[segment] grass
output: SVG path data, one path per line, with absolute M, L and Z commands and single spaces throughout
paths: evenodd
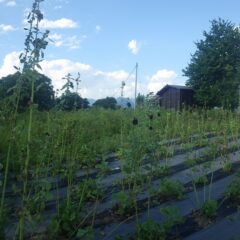
M 9 159 L 9 172 L 10 176 L 14 175 L 21 182 L 26 181 L 23 162 L 26 158 L 27 146 L 30 152 L 28 162 L 27 179 L 31 179 L 23 190 L 20 186 L 19 192 L 21 197 L 24 190 L 26 196 L 35 192 L 35 199 L 25 197 L 25 214 L 36 215 L 40 218 L 44 208 L 44 203 L 49 197 L 50 187 L 45 183 L 39 186 L 33 185 L 33 181 L 38 182 L 40 178 L 62 175 L 67 182 L 68 190 L 66 203 L 59 203 L 59 212 L 54 221 L 58 221 L 57 228 L 65 226 L 63 230 L 56 230 L 57 233 L 68 235 L 66 229 L 70 232 L 72 226 L 76 232 L 79 225 L 68 223 L 67 228 L 62 221 L 77 208 L 80 209 L 83 204 L 89 200 L 98 201 L 101 194 L 101 189 L 97 184 L 97 180 L 86 180 L 87 187 L 85 191 L 85 183 L 75 186 L 74 177 L 76 170 L 83 169 L 87 172 L 102 165 L 103 173 L 106 168 L 104 160 L 108 154 L 113 152 L 117 153 L 122 163 L 122 171 L 125 178 L 123 186 L 123 191 L 129 181 L 128 189 L 135 196 L 141 185 L 141 166 L 146 155 L 150 156 L 150 169 L 153 174 L 159 171 L 158 160 L 170 157 L 173 145 L 159 146 L 156 143 L 170 139 L 180 138 L 184 143 L 181 148 L 186 149 L 194 145 L 198 146 L 202 144 L 204 138 L 203 133 L 212 132 L 217 135 L 231 134 L 235 139 L 239 131 L 238 122 L 238 115 L 221 110 L 209 110 L 205 119 L 198 110 L 191 112 L 186 111 L 178 112 L 155 108 L 151 110 L 152 117 L 151 122 L 152 129 L 149 129 L 149 109 L 139 107 L 135 113 L 130 109 L 109 110 L 99 109 L 92 109 L 69 112 L 59 112 L 53 110 L 49 112 L 39 112 L 33 108 L 31 132 L 31 143 L 28 147 L 28 112 L 17 115 L 13 137 L 11 133 L 11 123 L 3 111 L 0 118 L 0 134 L 3 140 L 0 144 L 0 155 L 3 171 L 6 167 L 6 159 Z M 166 196 L 173 194 L 170 185 L 163 189 Z M 12 150 L 9 158 L 7 150 L 10 138 L 12 142 Z M 194 142 L 189 140 L 190 136 L 198 134 Z M 138 124 L 134 125 L 132 121 L 134 117 L 138 119 Z M 74 218 L 80 218 L 80 215 L 73 214 Z M 151 183 L 151 175 L 147 179 Z M 217 121 L 220 116 L 222 121 Z M 176 185 L 176 190 L 181 187 Z M 179 193 L 177 197 L 183 196 Z M 203 144 L 207 144 L 206 139 Z M 161 194 L 163 190 L 162 185 Z

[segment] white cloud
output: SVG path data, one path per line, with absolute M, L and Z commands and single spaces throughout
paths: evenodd
M 78 23 L 70 19 L 64 18 L 63 18 L 56 20 L 52 20 L 44 19 L 40 22 L 39 26 L 42 28 L 52 29 L 57 28 L 57 29 L 72 28 L 76 28 L 78 27 Z
M 101 31 L 101 26 L 100 25 L 96 25 L 95 29 L 97 34 L 98 33 Z
M 81 75 L 81 80 L 79 93 L 84 97 L 97 99 L 109 96 L 117 97 L 120 96 L 120 91 L 121 81 L 125 81 L 129 74 L 123 70 L 115 71 L 111 72 L 97 71 L 93 69 L 90 65 L 71 61 L 67 59 L 56 59 L 58 60 L 46 61 L 46 60 L 41 63 L 43 73 L 52 79 L 53 85 L 55 89 L 61 89 L 65 82 L 66 81 L 62 79 L 66 74 L 71 73 L 74 77 L 79 71 Z M 133 96 L 134 86 L 133 88 L 132 82 L 133 78 L 130 78 L 125 87 L 125 96 L 129 95 Z
M 87 38 L 87 37 L 88 36 L 84 35 L 80 38 L 79 39 L 76 35 L 69 37 L 64 38 L 61 34 L 54 33 L 56 34 L 52 34 L 48 37 L 53 41 L 50 41 L 50 44 L 54 45 L 56 47 L 66 47 L 72 49 L 79 49 L 81 44 L 83 41 L 83 40 Z
M 119 71 L 107 72 L 100 71 L 96 71 L 94 74 L 94 76 L 100 77 L 104 77 L 111 80 L 115 80 L 120 81 L 125 80 L 127 79 L 129 75 L 126 71 L 122 70 Z
M 50 39 L 53 41 L 57 41 L 62 39 L 62 35 L 61 34 L 53 33 L 55 34 L 50 34 L 49 36 L 49 40 Z
M 92 82 L 85 90 L 86 97 L 95 98 L 95 99 L 102 98 L 108 96 L 115 97 L 119 97 L 121 93 L 121 89 L 120 89 L 122 81 L 124 81 L 126 85 L 125 84 L 124 91 L 124 96 L 127 97 L 133 97 L 134 95 L 134 82 L 135 80 L 134 75 L 129 75 L 129 73 L 124 70 L 119 70 L 117 71 L 111 71 L 107 72 L 101 71 L 95 71 L 91 77 Z
M 14 1 L 8 1 L 6 4 L 7 6 L 12 7 L 16 6 L 16 2 Z
M 11 25 L 0 24 L 0 33 L 4 33 L 13 31 L 16 29 Z
M 4 3 L 5 5 L 9 7 L 13 7 L 16 6 L 16 1 L 14 0 L 0 0 L 0 3 Z
M 41 64 L 42 69 L 42 73 L 49 77 L 52 81 L 55 90 L 57 89 L 61 89 L 65 82 L 62 78 L 67 75 L 65 74 L 71 73 L 74 77 L 77 76 L 77 72 L 80 72 L 81 76 L 81 80 L 79 93 L 84 97 L 97 99 L 109 96 L 115 97 L 119 97 L 121 93 L 121 82 L 125 80 L 124 95 L 126 97 L 134 97 L 134 86 L 135 78 L 134 74 L 129 76 L 128 72 L 123 70 L 113 71 L 106 71 L 96 70 L 90 65 L 79 62 L 75 62 L 68 59 L 56 59 L 54 60 L 44 60 Z M 0 68 L 0 77 L 6 76 L 15 72 L 16 71 L 13 66 L 19 66 L 19 52 L 12 52 L 5 56 L 3 64 Z M 146 85 L 139 83 L 139 89 L 147 89 Z
M 76 49 L 80 48 L 80 46 L 81 40 L 77 38 L 79 37 L 76 36 L 72 36 L 67 38 L 63 41 L 63 46 L 67 47 L 71 49 Z
M 20 64 L 19 60 L 19 56 L 20 52 L 12 52 L 8 54 L 4 57 L 3 64 L 0 68 L 0 78 L 1 78 L 10 74 L 12 74 L 16 72 L 16 68 L 15 70 L 14 66 L 17 66 L 17 68 Z
M 128 48 L 134 55 L 138 54 L 138 53 L 140 49 L 140 44 L 135 40 L 131 40 L 128 44 Z
M 175 79 L 177 76 L 177 75 L 174 71 L 170 70 L 162 69 L 163 70 L 158 70 L 152 77 L 148 77 L 148 83 L 147 87 L 150 92 L 154 92 L 155 93 L 158 91 L 167 84 L 172 84 Z
M 54 8 L 54 10 L 57 10 L 62 9 L 62 5 L 56 5 Z
M 70 60 L 66 59 L 56 59 L 58 60 L 53 60 L 47 61 L 49 60 L 43 60 L 45 61 L 41 62 L 42 72 L 44 74 L 52 79 L 52 82 L 55 89 L 61 89 L 61 88 L 65 82 L 62 78 L 68 74 L 68 73 L 75 74 L 78 72 L 83 73 L 89 72 L 90 71 L 92 67 L 90 65 L 81 63 L 79 62 L 74 62 Z

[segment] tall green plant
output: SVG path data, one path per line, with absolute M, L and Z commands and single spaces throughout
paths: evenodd
M 39 64 L 41 60 L 44 56 L 43 49 L 45 49 L 48 43 L 46 40 L 48 37 L 49 32 L 48 30 L 43 33 L 40 32 L 39 26 L 39 22 L 43 19 L 43 15 L 40 10 L 40 4 L 44 0 L 34 0 L 32 7 L 32 9 L 27 18 L 27 20 L 29 27 L 24 29 L 28 31 L 25 41 L 24 46 L 24 52 L 20 54 L 19 58 L 23 68 L 15 67 L 18 71 L 22 73 L 19 78 L 15 87 L 14 88 L 15 92 L 14 96 L 15 100 L 15 108 L 11 120 L 12 121 L 10 139 L 7 152 L 7 156 L 5 165 L 5 169 L 3 185 L 1 197 L 0 210 L 0 218 L 3 219 L 4 215 L 5 196 L 8 174 L 10 158 L 13 144 L 12 140 L 14 137 L 14 132 L 20 97 L 21 89 L 23 82 L 24 77 L 31 79 L 31 96 L 29 104 L 30 108 L 29 115 L 29 121 L 27 139 L 27 144 L 26 148 L 27 150 L 25 163 L 23 175 L 25 180 L 23 190 L 23 196 L 27 196 L 26 195 L 27 191 L 27 183 L 28 167 L 30 158 L 30 154 L 31 134 L 33 113 L 34 93 L 34 88 L 36 73 L 36 68 L 41 68 Z M 24 221 L 22 216 L 20 223 L 19 232 L 19 238 L 23 240 L 23 223 Z M 4 229 L 0 226 L 0 234 L 4 239 Z M 23 203 L 25 203 L 25 197 L 23 199 Z
M 48 44 L 47 37 L 48 39 L 49 31 L 47 30 L 44 32 L 40 32 L 39 24 L 42 19 L 43 21 L 43 15 L 40 9 L 40 3 L 45 0 L 34 0 L 32 7 L 32 9 L 27 18 L 27 20 L 29 27 L 24 29 L 29 32 L 28 33 L 25 40 L 25 53 L 20 55 L 20 62 L 23 64 L 22 73 L 24 75 L 31 80 L 31 95 L 29 105 L 29 117 L 27 135 L 26 156 L 23 169 L 23 178 L 24 182 L 23 184 L 22 207 L 20 217 L 18 232 L 20 240 L 24 239 L 24 223 L 25 217 L 27 213 L 27 200 L 28 196 L 27 192 L 28 186 L 28 175 L 30 158 L 31 154 L 32 130 L 33 117 L 34 103 L 34 97 L 35 93 L 34 89 L 37 76 L 36 70 L 41 68 L 40 63 L 44 57 L 44 50 Z

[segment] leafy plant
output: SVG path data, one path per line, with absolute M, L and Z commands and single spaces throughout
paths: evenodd
M 202 176 L 199 176 L 193 180 L 195 185 L 197 186 L 201 186 L 207 183 L 208 182 L 208 178 L 204 175 L 200 175 Z
M 82 209 L 77 208 L 75 204 L 68 204 L 66 201 L 59 206 L 59 211 L 55 218 L 52 220 L 49 226 L 48 231 L 52 239 L 62 235 L 63 236 L 70 237 L 76 235 L 80 220 L 80 210 Z
M 240 179 L 238 179 L 240 178 L 236 179 L 230 183 L 228 187 L 226 192 L 225 193 L 225 197 L 226 197 L 234 201 L 239 202 L 240 200 Z
M 183 192 L 184 190 L 182 184 L 180 182 L 167 179 L 163 179 L 165 180 L 162 180 L 160 185 L 159 190 L 160 197 L 166 199 L 173 198 L 182 199 L 183 197 Z
M 183 218 L 180 214 L 178 209 L 174 207 L 165 207 L 167 208 L 162 208 L 160 209 L 160 213 L 164 216 L 165 220 L 161 223 L 157 223 L 150 219 L 145 222 L 142 224 L 137 225 L 137 239 L 142 240 L 165 240 L 167 235 L 171 230 L 172 227 L 183 223 Z
M 179 209 L 175 207 L 165 207 L 160 209 L 160 213 L 164 215 L 165 219 L 165 221 L 163 223 L 164 228 L 166 232 L 170 231 L 173 226 L 181 224 L 184 222 L 183 216 L 180 213 Z
M 202 216 L 208 219 L 213 217 L 216 216 L 218 207 L 218 204 L 216 200 L 211 200 L 213 199 L 209 200 L 208 200 L 204 202 L 201 208 L 200 212 Z
M 228 159 L 224 160 L 222 163 L 223 167 L 223 171 L 227 173 L 231 172 L 232 168 L 232 164 L 230 160 Z
M 93 201 L 100 200 L 103 196 L 103 192 L 102 188 L 100 188 L 95 179 L 87 179 L 82 182 L 81 183 L 74 186 L 73 185 L 72 193 L 73 199 L 79 199 L 79 197 L 83 194 L 83 197 L 84 201 Z M 84 192 L 84 194 L 82 193 Z
M 117 214 L 120 214 L 118 215 L 123 216 L 127 214 L 132 213 L 132 212 L 134 208 L 134 199 L 126 193 L 121 191 L 113 195 L 113 203 L 114 201 L 116 208 L 117 206 Z
M 148 219 L 150 220 L 148 220 L 142 224 L 137 225 L 137 232 L 138 236 L 137 239 L 140 240 L 164 240 L 166 237 L 166 233 L 164 228 L 161 224 L 157 223 L 152 220 Z

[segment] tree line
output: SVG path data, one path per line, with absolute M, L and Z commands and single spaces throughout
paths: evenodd
M 52 83 L 51 79 L 44 75 L 36 72 L 36 77 L 34 90 L 35 94 L 34 103 L 39 111 L 47 111 L 51 109 L 66 111 L 70 111 L 89 108 L 90 107 L 89 102 L 86 98 L 82 98 L 77 91 L 78 90 L 74 91 L 74 85 L 73 81 L 78 81 L 78 78 L 74 79 L 71 74 L 67 74 L 64 78 L 66 81 L 62 88 L 62 93 L 60 97 L 56 96 Z M 14 96 L 14 91 L 17 85 L 17 80 L 21 77 L 21 85 L 19 94 L 18 109 L 21 112 L 25 111 L 29 106 L 31 95 L 31 79 L 26 75 L 21 76 L 20 72 L 15 73 L 7 76 L 0 79 L 0 106 L 4 106 L 13 107 L 15 101 Z M 94 107 L 98 107 L 116 109 L 117 107 L 117 100 L 112 97 L 107 97 L 100 99 L 96 100 L 93 104 Z M 131 104 L 127 106 L 131 108 Z

